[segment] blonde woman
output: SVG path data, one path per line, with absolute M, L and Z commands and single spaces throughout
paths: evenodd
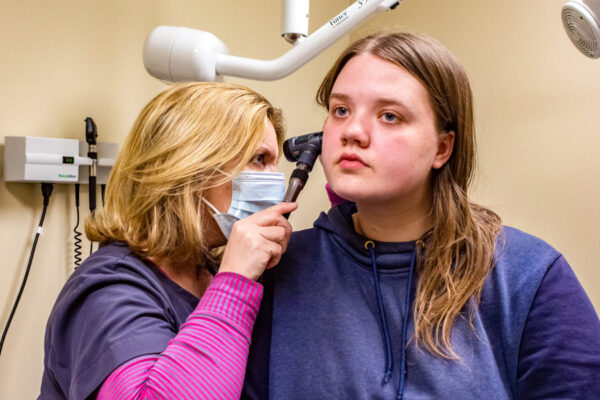
M 86 221 L 86 233 L 90 239 L 101 243 L 101 247 L 80 266 L 65 284 L 50 315 L 46 331 L 44 372 L 40 399 L 128 399 L 132 398 L 175 399 L 238 399 L 241 391 L 251 333 L 263 292 L 262 286 L 256 280 L 266 268 L 276 265 L 288 243 L 291 227 L 282 215 L 295 209 L 295 203 L 280 203 L 284 193 L 283 175 L 275 172 L 281 143 L 284 135 L 281 115 L 265 98 L 245 87 L 216 83 L 175 84 L 158 95 L 142 110 L 128 136 L 109 180 L 105 207 Z M 220 265 L 212 251 L 226 244 Z
M 290 245 L 279 266 L 265 274 L 266 293 L 255 330 L 247 376 L 246 395 L 258 399 L 478 399 L 600 399 L 600 323 L 593 307 L 563 256 L 543 241 L 512 228 L 503 227 L 497 214 L 468 200 L 468 188 L 474 171 L 475 139 L 471 90 L 464 70 L 450 52 L 431 38 L 405 33 L 371 35 L 350 45 L 326 76 L 316 98 L 328 112 L 323 128 L 322 164 L 331 190 L 348 200 L 321 215 L 310 230 L 293 233 Z

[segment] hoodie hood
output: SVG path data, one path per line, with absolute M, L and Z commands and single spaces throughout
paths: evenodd
M 398 242 L 385 242 L 373 240 L 359 234 L 355 230 L 352 218 L 352 215 L 357 212 L 356 204 L 352 202 L 347 202 L 333 207 L 326 213 L 322 213 L 314 223 L 314 227 L 331 233 L 336 245 L 356 261 L 360 265 L 370 269 L 371 267 L 371 258 L 370 253 L 365 247 L 366 241 L 372 241 L 377 255 L 377 265 L 380 270 L 387 270 L 408 269 L 410 265 L 413 249 L 414 251 L 416 241 Z

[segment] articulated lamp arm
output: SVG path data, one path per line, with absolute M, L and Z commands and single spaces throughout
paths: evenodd
M 222 81 L 225 75 L 258 80 L 275 80 L 287 76 L 309 61 L 341 37 L 361 24 L 376 12 L 386 11 L 397 8 L 401 0 L 358 0 L 279 58 L 267 61 L 233 56 L 229 54 L 228 47 L 213 34 L 184 27 L 160 26 L 153 30 L 146 41 L 144 48 L 144 65 L 150 74 L 159 79 L 172 82 L 183 81 Z

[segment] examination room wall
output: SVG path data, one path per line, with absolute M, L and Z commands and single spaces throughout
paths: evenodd
M 590 297 L 596 309 L 600 311 L 600 231 L 600 156 L 600 59 L 588 59 L 571 43 L 562 25 L 561 9 L 567 0 L 495 1 L 467 0 L 405 0 L 395 11 L 375 17 L 350 36 L 353 40 L 377 29 L 399 29 L 428 34 L 439 40 L 457 56 L 468 72 L 475 96 L 475 110 L 479 144 L 479 167 L 472 193 L 474 199 L 499 213 L 505 224 L 514 226 L 544 239 L 563 253 Z
M 0 98 L 0 158 L 4 158 L 4 137 L 10 135 L 84 139 L 84 118 L 90 116 L 98 123 L 98 141 L 122 143 L 136 116 L 143 106 L 167 85 L 147 75 L 142 63 L 142 47 L 146 37 L 154 27 L 161 25 L 180 25 L 211 32 L 225 42 L 233 55 L 262 59 L 275 59 L 292 47 L 280 37 L 281 0 L 221 1 L 176 0 L 166 1 L 147 0 L 59 1 L 3 0 L 0 18 Z M 0 399 L 32 399 L 37 397 L 42 373 L 44 328 L 51 308 L 60 289 L 73 269 L 73 228 L 75 224 L 74 187 L 56 184 L 54 189 L 27 284 L 0 357 Z M 3 267 L 0 283 L 0 325 L 4 327 L 22 279 L 42 208 L 40 184 L 5 183 L 3 179 L 0 188 L 0 226 Z M 287 121 L 288 135 L 297 135 L 321 129 L 323 115 L 313 100 L 320 80 L 337 55 L 349 43 L 346 36 L 294 74 L 280 81 L 258 82 L 232 78 L 228 81 L 243 83 L 263 93 L 277 106 L 283 108 Z M 301 196 L 302 208 L 291 216 L 295 228 L 308 227 L 319 211 L 328 205 L 320 166 L 316 167 L 306 190 Z M 347 6 L 347 0 L 312 1 L 311 7 L 310 30 L 314 31 Z M 80 211 L 82 218 L 88 214 L 88 189 L 82 186 Z M 292 165 L 282 160 L 282 169 L 289 175 Z M 84 257 L 89 254 L 89 242 L 83 241 Z

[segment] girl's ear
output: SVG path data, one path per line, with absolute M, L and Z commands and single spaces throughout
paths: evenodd
M 455 131 L 450 131 L 444 133 L 439 136 L 438 149 L 431 168 L 437 169 L 441 168 L 448 160 L 452 154 L 454 144 L 455 136 Z

